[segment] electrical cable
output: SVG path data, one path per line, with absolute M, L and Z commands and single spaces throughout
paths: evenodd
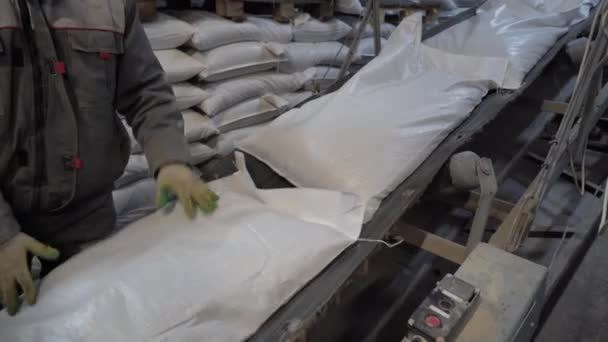
M 602 211 L 601 218 L 599 227 L 598 228 L 598 234 L 602 233 L 603 229 L 606 224 L 606 219 L 608 211 L 608 179 L 606 179 L 604 183 L 605 183 L 604 194 L 603 192 Z

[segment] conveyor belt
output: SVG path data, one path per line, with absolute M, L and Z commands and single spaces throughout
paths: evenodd
M 565 44 L 579 35 L 591 24 L 589 19 L 574 26 L 551 48 L 528 74 L 522 86 L 514 91 L 495 92 L 487 96 L 483 101 L 459 127 L 453 131 L 423 164 L 391 194 L 386 198 L 372 220 L 363 227 L 362 238 L 380 239 L 386 235 L 401 216 L 419 199 L 440 169 L 453 153 L 486 125 L 500 114 L 507 105 L 517 99 L 555 57 Z M 290 334 L 287 329 L 289 322 L 299 322 L 303 327 L 314 324 L 318 312 L 330 301 L 340 288 L 363 262 L 371 255 L 376 245 L 367 243 L 355 243 L 343 253 L 266 322 L 250 340 L 255 341 L 271 341 L 286 340 Z M 269 169 L 265 172 L 260 172 L 260 165 L 255 165 L 252 170 L 258 184 L 263 185 L 268 181 L 258 182 L 263 178 L 270 179 L 265 173 L 273 173 Z

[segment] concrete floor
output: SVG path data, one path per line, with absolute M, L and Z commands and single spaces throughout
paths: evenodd
M 559 342 L 563 341 L 590 342 L 601 342 L 608 341 L 608 234 L 603 234 L 595 241 L 570 281 L 537 335 L 536 342 Z

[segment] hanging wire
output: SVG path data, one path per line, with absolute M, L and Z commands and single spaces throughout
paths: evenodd
M 602 233 L 606 224 L 606 220 L 608 211 L 608 179 L 606 179 L 604 183 L 605 183 L 604 191 L 603 195 L 601 221 L 600 219 L 600 224 L 598 228 L 598 234 Z
M 360 35 L 359 33 L 364 31 L 365 29 L 364 27 L 363 31 L 359 30 L 359 26 L 355 27 L 353 26 L 352 30 L 356 30 L 356 33 L 354 38 L 349 49 L 351 50 L 355 47 L 354 46 L 353 42 L 356 40 L 360 40 Z M 363 21 L 365 11 L 362 11 L 359 15 L 357 19 L 358 24 L 361 25 L 367 26 L 368 24 L 368 20 Z M 334 57 L 334 58 L 331 64 L 336 65 L 340 55 L 345 46 L 343 43 Z M 329 68 L 326 68 L 326 70 L 322 78 L 323 79 L 327 78 L 326 77 L 329 72 Z M 367 0 L 370 1 L 379 1 L 377 0 Z

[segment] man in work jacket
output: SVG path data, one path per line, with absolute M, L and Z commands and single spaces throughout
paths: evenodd
M 150 47 L 138 18 L 134 0 L 0 0 L 0 298 L 10 315 L 18 311 L 18 294 L 22 291 L 26 302 L 34 304 L 36 296 L 27 260 L 33 254 L 43 260 L 43 274 L 78 252 L 82 246 L 108 236 L 114 229 L 115 215 L 111 193 L 114 182 L 123 172 L 129 157 L 129 140 L 116 112 L 126 116 L 146 154 L 151 173 L 158 178 L 157 204 L 163 206 L 169 193 L 175 194 L 190 217 L 199 208 L 206 212 L 214 211 L 218 199 L 192 171 L 181 119 L 171 90 L 164 80 L 164 74 Z

